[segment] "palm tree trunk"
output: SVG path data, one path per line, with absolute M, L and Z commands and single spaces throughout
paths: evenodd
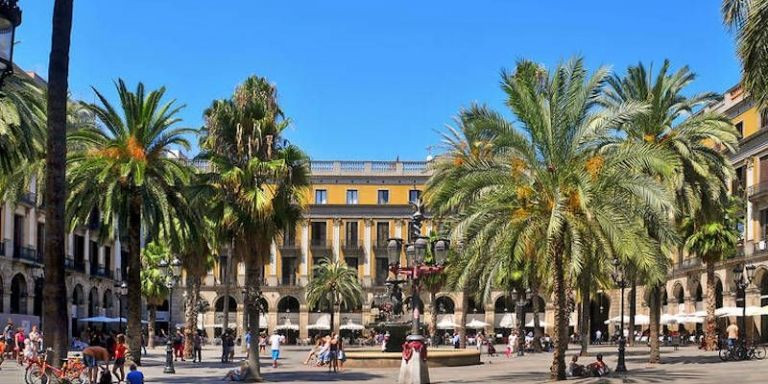
M 706 267 L 707 280 L 706 287 L 707 292 L 706 301 L 706 307 L 705 331 L 706 349 L 710 351 L 714 350 L 717 342 L 715 310 L 716 310 L 716 299 L 715 276 L 715 266 L 713 262 L 707 262 Z
M 630 279 L 630 286 L 631 284 L 630 294 L 628 298 L 629 304 L 628 336 L 627 338 L 627 342 L 629 346 L 634 345 L 635 320 L 636 312 L 636 302 L 637 294 L 636 296 L 637 283 L 636 279 L 633 275 Z
M 655 364 L 660 362 L 660 347 L 659 334 L 661 311 L 660 288 L 658 283 L 650 287 L 649 301 L 650 317 L 649 325 L 650 329 L 649 339 L 650 343 L 650 352 L 649 363 Z
M 260 372 L 258 341 L 258 333 L 260 328 L 259 323 L 259 315 L 257 301 L 257 294 L 260 289 L 260 281 L 261 275 L 260 266 L 255 255 L 248 255 L 246 258 L 246 264 L 245 287 L 248 293 L 245 305 L 246 317 L 248 321 L 248 328 L 252 333 L 253 340 L 250 344 L 248 356 L 248 364 L 249 370 L 248 381 L 257 382 L 263 381 Z M 269 253 L 269 245 L 266 250 L 262 249 L 261 252 Z
M 72 23 L 73 0 L 55 0 L 53 14 L 51 48 L 49 59 L 47 106 L 46 178 L 44 197 L 46 217 L 45 226 L 46 237 L 44 262 L 45 274 L 43 317 L 43 333 L 46 337 L 45 344 L 51 347 L 53 353 L 49 354 L 49 361 L 59 367 L 63 358 L 66 358 L 69 344 L 67 327 L 61 325 L 69 322 L 66 290 L 64 261 L 65 255 L 66 151 L 66 130 L 70 39 Z
M 556 380 L 566 380 L 566 371 L 565 356 L 568 345 L 567 329 L 568 325 L 568 320 L 567 297 L 563 255 L 561 244 L 557 244 L 552 251 L 553 259 L 554 277 L 553 288 L 555 296 L 554 310 L 555 320 L 555 331 L 553 336 L 555 347 L 551 369 L 550 378 Z
M 157 309 L 156 305 L 152 304 L 148 306 L 148 325 L 147 323 L 148 332 L 147 345 L 148 349 L 154 349 L 155 347 L 156 317 Z
M 459 335 L 459 348 L 466 348 L 466 321 L 469 302 L 468 298 L 469 292 L 468 294 L 467 290 L 465 286 L 462 293 L 462 310 L 461 315 L 459 319 L 459 327 L 457 331 Z
M 538 316 L 542 309 L 539 305 L 540 305 L 538 298 L 538 284 L 531 284 L 532 296 L 533 304 L 532 302 L 533 314 L 534 336 L 532 345 L 534 352 L 542 352 L 541 338 L 543 337 L 543 330 L 540 324 L 540 321 Z
M 430 336 L 432 340 L 432 345 L 436 347 L 440 345 L 439 340 L 437 334 L 437 330 L 436 326 L 437 322 L 436 294 L 436 292 L 430 289 L 429 293 L 430 301 L 430 305 L 429 330 Z
M 185 316 L 185 341 L 184 352 L 186 360 L 194 357 L 194 336 L 197 331 L 197 304 L 199 300 L 200 282 L 200 278 L 189 274 L 187 274 L 186 281 L 187 279 L 186 288 L 187 288 Z
M 127 356 L 127 360 L 132 361 L 140 366 L 141 356 L 140 352 L 141 346 L 141 285 L 140 272 L 141 268 L 140 257 L 141 203 L 140 197 L 135 197 L 131 199 L 129 216 L 128 220 L 129 244 L 127 279 L 128 290 L 127 295 L 127 299 L 128 307 L 126 335 L 128 347 Z
M 580 356 L 586 356 L 588 352 L 588 348 L 591 336 L 590 331 L 590 288 L 589 279 L 586 277 L 582 277 L 580 290 L 581 300 L 581 316 L 579 322 L 579 331 L 581 342 Z
M 332 335 L 335 331 L 334 326 L 335 328 L 335 321 L 334 323 L 335 318 L 336 304 L 336 293 L 332 291 L 331 295 L 330 316 L 330 331 Z

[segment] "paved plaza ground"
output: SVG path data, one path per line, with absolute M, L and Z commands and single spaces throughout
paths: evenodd
M 768 377 L 768 361 L 721 362 L 715 353 L 700 351 L 694 347 L 681 348 L 678 352 L 663 348 L 663 364 L 652 367 L 647 364 L 647 347 L 631 347 L 627 359 L 627 365 L 630 372 L 624 377 L 615 376 L 600 379 L 594 378 L 569 381 L 581 383 L 725 383 L 764 383 Z M 498 382 L 539 383 L 548 381 L 548 370 L 551 360 L 551 353 L 541 353 L 508 359 L 501 355 L 497 357 L 482 356 L 482 365 L 467 367 L 431 368 L 430 373 L 433 383 L 494 383 Z M 373 369 L 351 368 L 339 374 L 328 373 L 326 369 L 303 366 L 302 362 L 308 351 L 308 347 L 286 347 L 283 351 L 279 369 L 273 369 L 266 357 L 262 361 L 262 371 L 267 382 L 310 383 L 322 381 L 378 384 L 383 383 L 396 383 L 397 369 Z M 180 384 L 185 383 L 220 383 L 227 370 L 237 367 L 236 363 L 224 365 L 217 361 L 218 349 L 210 347 L 204 350 L 204 363 L 177 362 L 175 375 L 163 375 L 164 355 L 162 347 L 151 351 L 142 369 L 148 383 Z M 5 361 L 0 372 L 0 384 L 14 384 L 23 383 L 22 371 L 14 362 Z M 609 366 L 614 367 L 616 360 L 615 346 L 593 346 L 589 354 L 603 353 Z M 595 358 L 582 358 L 582 362 L 591 362 Z M 569 356 L 577 351 L 576 346 L 572 346 Z

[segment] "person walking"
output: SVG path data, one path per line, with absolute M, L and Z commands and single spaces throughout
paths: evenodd
M 109 353 L 104 347 L 98 346 L 89 346 L 82 351 L 83 361 L 88 371 L 89 381 L 96 384 L 99 371 L 99 367 L 103 365 L 107 374 L 109 370 Z
M 197 362 L 202 363 L 202 356 L 201 352 L 202 344 L 202 336 L 199 331 L 194 334 L 193 339 L 193 362 Z
M 229 334 L 228 330 L 222 334 L 221 339 L 222 351 L 221 362 L 224 363 L 228 363 L 229 361 Z
M 14 357 L 17 361 L 19 365 L 23 364 L 26 337 L 24 333 L 24 329 L 19 327 L 16 332 L 14 336 L 15 347 L 14 352 Z
M 602 344 L 602 331 L 599 329 L 597 329 L 595 333 L 595 344 L 600 345 Z
M 506 357 L 509 358 L 516 352 L 515 350 L 517 346 L 517 333 L 513 331 L 508 337 L 508 341 L 506 351 Z
M 116 342 L 114 351 L 114 355 L 115 361 L 113 365 L 112 372 L 115 376 L 119 378 L 117 382 L 121 382 L 125 380 L 125 374 L 124 367 L 125 363 L 126 351 L 125 336 L 122 334 L 118 334 L 116 338 Z M 119 369 L 120 374 L 117 373 L 118 369 Z
M 273 362 L 273 368 L 277 368 L 278 364 L 277 362 L 279 358 L 280 352 L 280 344 L 284 342 L 284 337 L 278 334 L 277 330 L 274 330 L 272 336 L 268 339 L 271 347 L 271 355 Z
M 184 335 L 179 327 L 177 328 L 174 336 L 173 343 L 173 349 L 175 354 L 174 357 L 174 362 L 181 358 L 181 361 L 185 361 L 184 356 Z
M 5 327 L 3 331 L 3 336 L 5 340 L 5 353 L 7 358 L 11 358 L 15 347 L 14 338 L 15 333 L 15 329 L 13 321 L 9 318 Z
M 738 325 L 734 322 L 729 325 L 726 329 L 726 331 L 728 339 L 728 347 L 732 349 L 735 345 L 738 339 L 739 329 Z

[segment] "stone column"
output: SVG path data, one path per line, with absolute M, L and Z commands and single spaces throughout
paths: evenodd
M 340 246 L 340 233 L 341 219 L 335 217 L 332 221 L 332 237 L 333 245 L 332 243 L 333 260 L 337 260 L 341 257 Z
M 308 279 L 308 265 L 309 243 L 309 226 L 308 221 L 301 221 L 301 242 L 300 267 L 300 276 L 298 276 L 298 284 L 301 286 L 306 286 Z
M 300 304 L 299 319 L 299 338 L 304 339 L 308 338 L 308 331 L 307 327 L 309 324 L 309 314 L 307 305 L 303 304 Z
M 372 256 L 372 228 L 373 220 L 367 217 L 364 221 L 364 228 L 363 251 L 363 279 L 362 283 L 363 287 L 372 287 L 372 282 L 371 265 L 373 261 Z
M 268 326 L 269 331 L 271 332 L 276 329 L 276 327 L 278 324 L 278 314 L 276 308 L 274 311 L 270 311 L 267 316 Z
M 758 232 L 759 230 L 759 225 L 755 225 L 759 219 L 753 207 L 752 202 L 747 199 L 746 225 L 745 234 L 745 241 L 752 241 L 756 242 L 760 240 Z M 751 157 L 746 159 L 745 158 L 746 168 L 746 185 L 751 186 L 755 183 L 753 174 L 754 170 L 755 158 Z
M 33 207 L 29 209 L 27 214 L 27 218 L 28 232 L 29 236 L 27 236 L 27 245 L 33 248 L 36 248 L 37 234 L 37 220 L 36 209 L 33 205 Z

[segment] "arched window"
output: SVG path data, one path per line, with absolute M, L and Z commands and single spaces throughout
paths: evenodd
M 97 288 L 93 287 L 89 293 L 88 312 L 88 316 L 91 317 L 99 316 L 99 306 L 98 299 L 99 297 Z
M 481 302 L 479 303 L 474 300 L 474 298 L 469 298 L 468 300 L 468 304 L 467 313 L 469 314 L 473 314 L 475 313 L 480 314 L 485 313 L 484 307 Z
M 286 296 L 281 298 L 277 305 L 277 309 L 278 313 L 284 313 L 289 312 L 298 313 L 300 306 L 299 300 L 294 297 L 290 296 Z
M 453 314 L 455 311 L 455 303 L 450 297 L 446 296 L 442 296 L 436 299 L 436 304 L 435 306 L 438 314 Z
M 224 296 L 221 297 L 219 297 L 215 303 L 215 311 L 218 312 L 224 312 L 225 298 Z M 237 311 L 237 303 L 235 299 L 231 296 L 229 296 L 229 307 L 228 309 L 230 313 L 233 313 Z
M 25 278 L 20 272 L 12 278 L 11 287 L 11 305 L 10 312 L 13 314 L 27 314 L 27 283 Z

